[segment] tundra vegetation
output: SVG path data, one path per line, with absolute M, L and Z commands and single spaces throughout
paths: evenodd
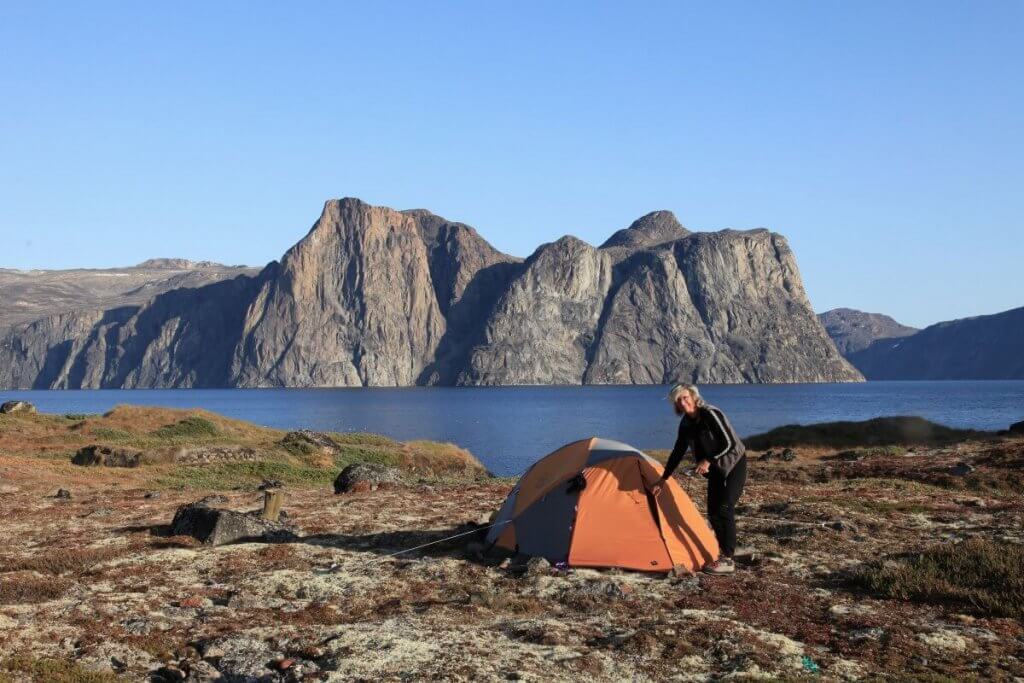
M 753 547 L 733 577 L 681 576 L 589 569 L 557 570 L 543 562 L 481 558 L 466 537 L 444 540 L 486 523 L 514 482 L 490 477 L 474 456 L 452 444 L 395 441 L 378 435 L 280 431 L 202 411 L 120 406 L 103 415 L 0 414 L 0 493 L 6 542 L 0 553 L 0 681 L 265 680 L 650 680 L 1008 680 L 1024 676 L 1024 538 L 1021 497 L 1024 436 L 973 433 L 913 442 L 862 424 L 781 433 L 751 440 L 749 482 L 739 510 L 741 545 Z M 171 534 L 170 522 L 180 506 L 200 499 L 225 510 L 258 511 L 264 498 L 260 485 L 282 491 L 287 540 L 206 545 L 191 536 Z M 335 495 L 331 482 L 350 464 L 397 469 L 397 479 Z M 75 465 L 71 460 L 87 446 L 96 446 L 94 462 L 127 463 L 135 466 Z M 704 480 L 679 474 L 682 485 L 702 508 Z

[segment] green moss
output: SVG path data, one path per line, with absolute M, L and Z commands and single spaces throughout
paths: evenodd
M 364 444 L 360 445 L 341 445 L 339 454 L 335 456 L 335 463 L 339 470 L 348 465 L 359 462 L 369 462 L 397 466 L 400 462 L 400 455 L 398 450 L 393 447 Z
M 1016 618 L 1024 617 L 1024 551 L 1023 545 L 977 538 L 958 543 L 936 545 L 921 552 L 887 561 L 876 561 L 863 566 L 853 577 L 854 584 L 882 596 L 903 600 L 951 605 L 986 615 Z
M 126 442 L 133 441 L 137 439 L 136 435 L 126 431 L 102 427 L 98 427 L 92 430 L 92 434 L 96 439 L 108 441 Z
M 155 480 L 158 486 L 175 489 L 205 489 L 214 490 L 251 488 L 265 479 L 278 479 L 284 484 L 299 487 L 314 487 L 329 486 L 340 471 L 340 467 L 328 468 L 319 468 L 279 461 L 261 461 L 259 462 L 219 463 L 207 465 L 179 467 Z
M 189 416 L 173 424 L 164 426 L 151 433 L 160 439 L 171 440 L 206 439 L 218 436 L 221 431 L 209 420 L 199 416 Z

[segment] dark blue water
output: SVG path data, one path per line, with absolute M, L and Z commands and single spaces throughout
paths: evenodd
M 678 422 L 665 399 L 666 386 L 616 386 L 604 387 L 400 388 L 342 389 L 0 391 L 0 400 L 27 399 L 45 413 L 100 413 L 122 403 L 184 408 L 197 407 L 271 427 L 381 433 L 400 440 L 425 439 L 454 442 L 468 449 L 496 474 L 516 474 L 541 456 L 570 441 L 596 435 L 625 442 L 641 449 L 671 448 Z M 865 419 L 885 415 L 917 415 L 951 426 L 998 430 L 1024 418 L 1024 381 L 964 381 L 960 382 L 878 382 L 841 384 L 747 385 L 704 386 L 705 397 L 726 411 L 740 435 L 748 435 L 786 424 Z

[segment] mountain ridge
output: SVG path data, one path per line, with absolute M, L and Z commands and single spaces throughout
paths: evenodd
M 862 376 L 840 356 L 811 309 L 786 238 L 764 229 L 691 234 L 667 211 L 650 212 L 596 247 L 570 235 L 540 246 L 525 260 L 499 252 L 472 227 L 419 209 L 400 211 L 345 198 L 326 201 L 319 219 L 297 243 L 263 269 L 199 287 L 162 292 L 140 305 L 51 315 L 13 329 L 0 340 L 0 386 L 33 388 L 252 386 L 375 386 L 515 384 L 659 383 L 678 380 L 726 382 L 858 381 Z

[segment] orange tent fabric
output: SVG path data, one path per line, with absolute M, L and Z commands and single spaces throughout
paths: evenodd
M 489 544 L 508 550 L 546 558 L 552 562 L 572 566 L 617 567 L 664 573 L 675 568 L 697 572 L 705 563 L 718 559 L 719 551 L 715 536 L 691 500 L 675 480 L 669 480 L 657 497 L 650 495 L 644 483 L 657 480 L 663 472 L 661 464 L 628 445 L 599 437 L 570 443 L 538 461 L 520 479 L 497 514 L 487 536 Z

